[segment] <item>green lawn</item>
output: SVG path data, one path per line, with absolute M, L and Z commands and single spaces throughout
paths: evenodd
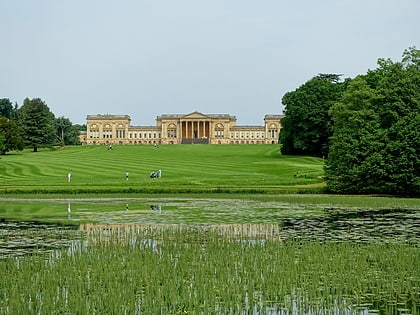
M 75 193 L 134 192 L 151 193 L 192 192 L 256 192 L 260 193 L 271 192 L 283 192 L 292 193 L 304 191 L 320 191 L 325 186 L 323 180 L 323 160 L 318 158 L 285 156 L 280 155 L 278 145 L 162 145 L 157 148 L 150 145 L 141 146 L 115 146 L 111 152 L 104 146 L 83 146 L 67 147 L 34 153 L 28 151 L 13 153 L 0 157 L 0 193 L 21 192 Z M 151 179 L 148 174 L 159 169 L 163 171 L 160 179 Z M 65 176 L 72 171 L 72 181 L 68 183 Z M 125 181 L 125 173 L 128 169 L 130 179 Z

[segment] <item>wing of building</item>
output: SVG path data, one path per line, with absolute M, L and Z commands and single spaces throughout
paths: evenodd
M 102 144 L 206 144 L 277 144 L 281 127 L 280 122 L 282 115 L 265 115 L 264 120 L 264 125 L 260 126 L 236 126 L 237 121 L 236 117 L 228 114 L 204 114 L 196 111 L 188 114 L 166 114 L 156 117 L 156 126 L 132 126 L 130 116 L 126 115 L 87 115 L 87 131 L 82 140 L 83 144 L 91 145 Z

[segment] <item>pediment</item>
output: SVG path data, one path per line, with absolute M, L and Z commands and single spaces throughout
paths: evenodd
M 194 112 L 187 114 L 181 118 L 186 119 L 205 119 L 203 118 L 207 119 L 209 118 L 208 116 L 201 113 L 197 111 L 194 111 Z

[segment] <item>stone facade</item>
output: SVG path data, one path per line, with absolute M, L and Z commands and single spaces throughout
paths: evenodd
M 281 126 L 280 121 L 282 115 L 265 115 L 264 120 L 264 126 L 236 126 L 236 117 L 228 114 L 203 114 L 199 112 L 193 112 L 189 114 L 167 114 L 156 117 L 156 126 L 131 126 L 131 118 L 127 115 L 87 115 L 87 132 L 82 143 L 87 145 L 106 144 L 195 144 L 277 144 Z

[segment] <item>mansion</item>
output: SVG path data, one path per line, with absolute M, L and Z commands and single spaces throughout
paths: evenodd
M 199 112 L 193 112 L 189 114 L 167 114 L 156 117 L 156 126 L 132 126 L 130 116 L 126 115 L 87 115 L 87 129 L 86 134 L 82 135 L 81 140 L 82 144 L 92 145 L 105 144 L 180 144 L 277 144 L 281 127 L 280 122 L 282 115 L 264 115 L 264 126 L 236 126 L 236 117 L 228 114 L 203 114 Z

